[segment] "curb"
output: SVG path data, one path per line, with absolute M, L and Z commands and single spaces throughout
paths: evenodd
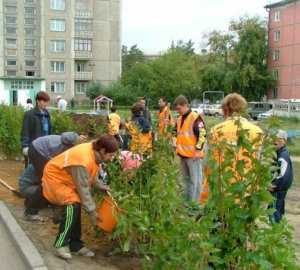
M 27 236 L 15 219 L 5 204 L 0 200 L 0 222 L 3 222 L 4 225 L 19 252 L 19 253 L 23 258 L 24 261 L 28 266 L 30 270 L 48 270 L 45 264 L 43 259 L 38 251 L 31 241 Z

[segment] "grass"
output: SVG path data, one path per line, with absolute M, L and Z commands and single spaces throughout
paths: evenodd
M 294 178 L 294 184 L 292 185 L 299 187 L 300 187 L 300 162 L 293 162 Z

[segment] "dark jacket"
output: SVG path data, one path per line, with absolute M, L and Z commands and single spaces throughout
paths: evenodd
M 33 140 L 37 139 L 39 137 L 49 135 L 51 134 L 51 121 L 49 112 L 46 109 L 43 114 L 38 107 L 35 107 L 35 108 L 29 111 L 25 112 L 24 116 L 22 129 L 21 134 L 21 142 L 22 148 L 27 147 L 31 144 Z M 48 123 L 48 132 L 44 131 L 43 126 L 43 121 L 47 121 Z
M 273 185 L 276 186 L 275 191 L 286 191 L 291 187 L 293 180 L 293 168 L 289 153 L 286 147 L 282 147 L 281 149 L 277 150 L 277 157 L 276 164 L 279 168 L 278 171 L 278 175 L 272 182 Z
M 151 126 L 148 120 L 143 116 L 133 116 L 132 119 L 133 123 L 134 121 L 135 123 L 141 131 L 143 133 L 147 133 L 151 130 Z

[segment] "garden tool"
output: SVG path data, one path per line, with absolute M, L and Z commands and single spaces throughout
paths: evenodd
M 6 188 L 10 191 L 15 195 L 18 197 L 22 198 L 23 197 L 19 191 L 8 184 L 4 181 L 5 180 L 0 179 L 0 184 Z

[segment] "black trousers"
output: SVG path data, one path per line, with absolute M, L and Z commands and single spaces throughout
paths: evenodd
M 59 232 L 56 238 L 54 246 L 57 248 L 68 246 L 70 247 L 70 251 L 75 252 L 79 251 L 84 245 L 82 241 L 81 240 L 81 205 L 77 203 L 73 204 L 64 206 L 64 209 L 63 218 L 60 224 L 59 228 Z
M 273 218 L 276 223 L 278 223 L 280 222 L 282 218 L 285 213 L 285 200 L 287 193 L 287 191 L 276 191 L 278 192 L 273 192 L 272 194 L 275 199 L 273 208 L 275 208 L 275 211 L 273 215 Z
M 37 215 L 40 209 L 45 208 L 48 206 L 48 202 L 44 197 L 42 193 L 42 186 L 40 185 L 33 185 L 27 189 L 27 192 L 31 194 L 30 196 L 31 197 L 27 196 L 24 201 L 25 209 L 25 215 Z
M 28 157 L 31 164 L 34 166 L 36 175 L 41 179 L 43 175 L 43 172 L 44 168 L 48 161 L 48 159 L 42 155 L 36 150 L 32 144 L 29 147 L 28 153 Z

